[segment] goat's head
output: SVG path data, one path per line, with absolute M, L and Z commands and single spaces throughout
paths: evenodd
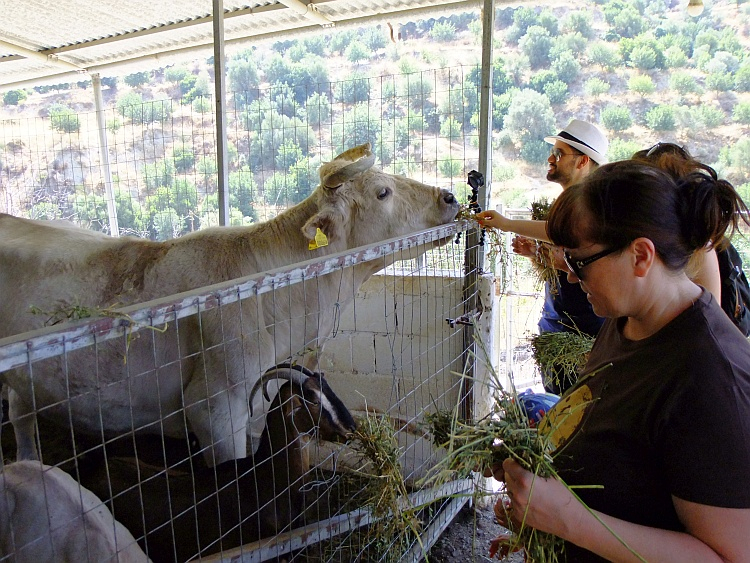
M 282 408 L 287 418 L 292 421 L 296 430 L 301 434 L 316 434 L 320 438 L 333 441 L 348 438 L 356 428 L 356 424 L 350 412 L 329 386 L 322 373 L 311 371 L 299 365 L 281 364 L 267 371 L 255 385 L 251 392 L 251 402 L 258 390 L 262 388 L 265 398 L 270 401 L 268 390 L 268 383 L 276 378 L 288 381 L 281 386 L 271 408 Z

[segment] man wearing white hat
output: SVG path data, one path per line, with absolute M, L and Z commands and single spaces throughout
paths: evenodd
M 606 153 L 608 148 L 607 138 L 595 124 L 574 119 L 556 135 L 548 136 L 544 140 L 552 145 L 548 162 L 547 180 L 560 184 L 563 190 L 579 182 L 600 165 L 607 163 Z M 604 319 L 595 315 L 579 283 L 570 284 L 563 273 L 555 285 L 545 283 L 545 300 L 541 318 L 538 324 L 540 332 L 579 332 L 595 337 Z M 484 211 L 476 216 L 483 226 L 491 227 L 521 235 L 513 240 L 514 252 L 529 257 L 536 257 L 538 240 L 549 242 L 547 238 L 545 221 L 508 219 L 496 211 Z M 574 383 L 562 377 L 562 370 L 553 369 L 544 374 L 545 390 L 554 393 L 561 394 Z M 566 270 L 560 250 L 556 249 L 556 265 L 561 270 Z

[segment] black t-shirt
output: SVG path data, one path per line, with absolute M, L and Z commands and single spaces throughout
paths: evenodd
M 750 508 L 750 346 L 709 293 L 705 291 L 696 303 L 651 337 L 635 342 L 621 336 L 625 319 L 608 319 L 599 334 L 577 385 L 559 402 L 550 418 L 556 450 L 555 464 L 561 477 L 570 485 L 601 485 L 601 489 L 576 489 L 580 497 L 593 509 L 634 523 L 671 530 L 683 530 L 672 503 L 672 495 L 695 503 L 728 508 Z M 569 562 L 603 561 L 590 552 L 568 544 L 567 549 Z

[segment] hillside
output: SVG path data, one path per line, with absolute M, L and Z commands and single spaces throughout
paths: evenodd
M 497 8 L 493 84 L 493 199 L 511 207 L 524 207 L 541 196 L 554 197 L 559 187 L 544 180 L 548 147 L 541 139 L 575 117 L 600 122 L 610 134 L 610 159 L 621 159 L 658 141 L 677 141 L 747 192 L 750 179 L 750 5 L 723 1 L 710 3 L 697 19 L 687 15 L 683 4 L 670 0 L 602 0 L 562 6 L 550 2 Z M 228 51 L 230 187 L 233 223 L 262 219 L 305 197 L 315 185 L 318 163 L 352 144 L 372 141 L 383 168 L 463 191 L 467 172 L 477 166 L 478 62 L 481 54 L 479 13 L 458 13 L 400 25 L 392 43 L 386 26 L 337 30 L 245 46 Z M 109 152 L 118 211 L 127 232 L 165 239 L 216 222 L 216 152 L 211 103 L 213 83 L 211 59 L 199 59 L 166 68 L 144 68 L 141 73 L 105 78 L 104 94 Z M 2 210 L 39 217 L 68 217 L 95 228 L 108 229 L 103 187 L 108 183 L 100 158 L 92 89 L 86 80 L 75 84 L 0 92 L 0 186 Z

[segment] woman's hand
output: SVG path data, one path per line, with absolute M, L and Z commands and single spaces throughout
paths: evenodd
M 575 527 L 582 517 L 583 506 L 563 483 L 557 479 L 540 477 L 523 468 L 518 462 L 510 458 L 503 461 L 503 472 L 507 495 L 510 501 L 508 514 L 512 522 L 524 525 L 565 538 L 569 528 Z

